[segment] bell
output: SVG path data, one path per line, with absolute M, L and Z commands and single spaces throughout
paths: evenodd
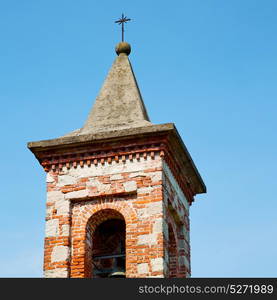
M 126 278 L 126 275 L 124 271 L 120 269 L 116 270 L 107 276 L 110 278 Z

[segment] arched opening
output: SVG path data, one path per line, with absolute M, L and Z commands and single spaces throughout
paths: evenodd
M 93 270 L 93 277 L 125 277 L 125 224 L 124 220 L 116 219 L 109 219 L 98 225 L 95 231 L 92 244 L 93 244 L 92 256 Z
M 125 273 L 126 269 L 125 264 L 126 261 L 125 256 L 125 250 L 126 228 L 125 220 L 121 214 L 114 210 L 108 209 L 104 209 L 106 210 L 100 211 L 93 216 L 90 221 L 88 230 L 90 250 L 87 254 L 91 263 L 91 277 L 96 278 L 120 278 L 118 277 L 125 278 Z
M 177 257 L 178 259 L 177 252 L 177 248 L 176 241 L 172 226 L 169 224 L 168 228 L 169 242 L 168 248 L 169 260 L 169 276 L 170 278 L 174 278 L 177 277 L 177 272 L 178 264 Z

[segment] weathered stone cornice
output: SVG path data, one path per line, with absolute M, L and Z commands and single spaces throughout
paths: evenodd
M 80 135 L 74 136 L 28 143 L 29 149 L 33 152 L 45 171 L 53 170 L 59 172 L 63 167 L 70 168 L 76 168 L 79 164 L 82 168 L 85 165 L 112 163 L 112 161 L 125 163 L 126 160 L 136 160 L 145 159 L 149 156 L 153 159 L 158 155 L 162 157 L 166 161 L 173 173 L 176 179 L 192 203 L 193 196 L 197 194 L 206 192 L 206 188 L 194 164 L 192 159 L 176 129 L 173 123 L 168 124 L 154 125 L 137 128 L 86 135 Z

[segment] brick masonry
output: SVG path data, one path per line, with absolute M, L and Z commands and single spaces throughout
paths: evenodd
M 45 277 L 92 277 L 91 255 L 93 247 L 92 242 L 95 229 L 102 222 L 111 218 L 119 218 L 124 219 L 126 226 L 126 277 L 190 277 L 189 214 L 189 206 L 193 199 L 188 198 L 189 192 L 183 189 L 177 174 L 173 172 L 172 163 L 162 148 L 144 147 L 144 152 L 117 154 L 115 150 L 112 159 L 108 157 L 98 159 L 92 163 L 83 163 L 71 161 L 58 164 L 53 158 L 54 164 L 47 166 L 47 174 L 46 178 L 47 186 L 44 266 Z

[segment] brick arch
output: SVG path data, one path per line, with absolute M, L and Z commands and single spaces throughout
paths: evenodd
M 119 219 L 124 221 L 124 222 L 126 226 L 126 222 L 124 216 L 117 210 L 109 208 L 103 208 L 94 213 L 91 216 L 88 220 L 86 225 L 85 256 L 85 277 L 92 277 L 92 253 L 94 245 L 93 244 L 93 238 L 97 227 L 104 222 L 111 219 Z M 125 235 L 125 240 L 126 238 L 126 233 Z
M 168 275 L 166 275 L 170 278 L 174 278 L 179 277 L 179 226 L 176 221 L 176 220 L 173 215 L 169 210 L 167 210 L 166 215 L 167 215 L 166 220 L 167 220 L 168 236 L 166 243 L 166 248 L 168 252 L 168 271 L 167 269 Z
M 178 271 L 178 245 L 176 235 L 174 228 L 171 223 L 170 221 L 168 224 L 168 246 L 169 266 L 169 276 L 170 278 L 174 278 L 177 277 Z
M 90 231 L 91 230 L 93 234 L 94 232 L 98 225 L 99 225 L 109 219 L 120 219 L 125 221 L 125 219 L 123 215 L 117 210 L 109 208 L 103 208 L 105 209 L 101 209 L 96 212 L 88 219 L 86 227 L 90 227 Z
M 125 200 L 120 201 L 117 199 L 104 199 L 98 202 L 93 201 L 81 203 L 72 208 L 72 248 L 71 271 L 71 277 L 91 277 L 91 262 L 92 237 L 95 230 L 98 225 L 106 220 L 113 218 L 117 218 L 124 219 L 126 227 L 126 249 L 128 244 L 129 237 L 133 227 L 134 222 L 137 220 L 137 215 L 129 203 L 127 204 Z M 128 251 L 126 250 L 126 265 L 128 262 Z
M 111 202 L 108 198 L 100 203 L 94 204 L 90 204 L 90 205 L 86 207 L 85 211 L 82 215 L 82 221 L 86 223 L 87 223 L 92 216 L 98 212 L 108 209 L 116 211 L 121 214 L 124 218 L 126 223 L 133 221 L 131 220 L 137 218 L 137 216 L 134 210 L 130 205 L 130 203 L 128 204 L 123 201 L 113 201 Z

